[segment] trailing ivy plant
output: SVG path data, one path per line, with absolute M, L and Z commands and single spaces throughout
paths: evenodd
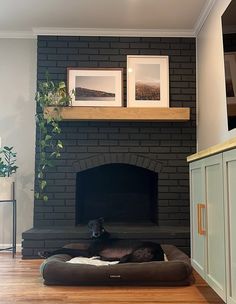
M 63 144 L 62 140 L 58 139 L 58 136 L 61 132 L 60 124 L 61 118 L 61 107 L 68 106 L 71 104 L 71 96 L 67 91 L 65 83 L 63 82 L 56 83 L 50 80 L 49 79 L 48 74 L 45 81 L 39 82 L 35 100 L 36 100 L 37 108 L 36 120 L 38 128 L 39 139 L 38 140 L 38 155 L 39 157 L 36 170 L 36 185 L 35 198 L 45 201 L 48 201 L 48 197 L 45 193 L 45 189 L 47 185 L 45 174 L 47 169 L 54 166 L 53 160 L 60 158 L 61 154 L 61 150 L 63 149 Z M 49 114 L 46 109 L 46 108 L 53 105 L 53 113 Z
M 16 161 L 16 152 L 13 152 L 13 147 L 4 146 L 4 147 L 0 149 L 0 177 L 9 177 L 14 173 L 15 173 L 18 167 L 15 165 Z

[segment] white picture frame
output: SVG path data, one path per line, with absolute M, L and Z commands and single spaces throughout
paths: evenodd
M 67 75 L 68 89 L 72 96 L 72 106 L 86 106 L 117 107 L 121 107 L 123 104 L 123 85 L 122 81 L 123 75 L 123 68 L 110 68 L 106 69 L 102 68 L 67 68 Z
M 169 107 L 169 60 L 168 56 L 157 56 L 135 55 L 127 55 L 127 107 Z

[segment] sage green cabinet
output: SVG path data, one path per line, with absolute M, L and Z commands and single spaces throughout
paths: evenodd
M 190 177 L 191 213 L 191 258 L 193 267 L 219 295 L 225 302 L 226 298 L 226 293 L 225 244 L 225 228 L 223 182 L 223 159 L 222 154 L 218 154 L 218 155 L 207 157 L 203 159 L 190 163 Z

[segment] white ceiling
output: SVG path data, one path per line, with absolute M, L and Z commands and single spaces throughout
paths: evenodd
M 111 34 L 118 35 L 150 35 L 154 36 L 162 33 L 167 36 L 173 35 L 190 36 L 194 36 L 212 7 L 214 0 L 0 0 L 0 37 L 21 36 L 30 36 L 40 34 L 88 34 L 107 35 Z

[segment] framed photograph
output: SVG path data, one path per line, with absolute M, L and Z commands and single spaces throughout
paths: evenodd
M 116 68 L 105 69 L 101 68 L 68 68 L 67 71 L 68 88 L 69 92 L 75 91 L 72 97 L 72 106 L 97 106 L 118 107 L 122 106 L 123 93 L 122 95 L 122 69 Z
M 225 72 L 226 90 L 227 104 L 236 104 L 236 52 L 229 52 L 231 53 L 226 53 L 224 54 L 225 68 Z
M 129 55 L 127 57 L 127 107 L 169 107 L 169 63 L 168 56 L 145 56 L 139 55 L 135 56 Z

